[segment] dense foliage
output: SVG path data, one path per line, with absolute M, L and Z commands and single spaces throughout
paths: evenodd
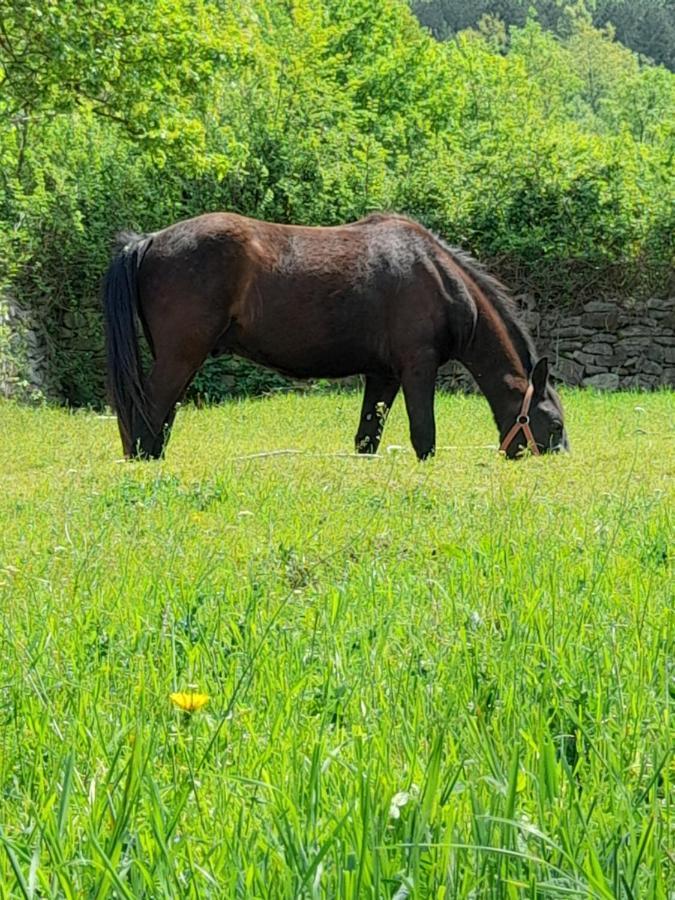
M 675 75 L 647 64 L 574 12 L 563 39 L 531 20 L 508 33 L 494 20 L 447 43 L 438 43 L 417 22 L 404 0 L 235 0 L 145 1 L 131 5 L 112 0 L 0 0 L 0 290 L 23 311 L 24 328 L 34 327 L 51 374 L 50 392 L 74 403 L 98 403 L 102 395 L 102 347 L 98 286 L 116 231 L 130 226 L 147 232 L 179 218 L 218 208 L 281 221 L 336 224 L 381 207 L 403 210 L 497 266 L 511 280 L 557 297 L 604 278 L 660 286 L 671 259 L 675 219 L 670 194 L 674 147 Z M 0 353 L 22 353 L 20 328 L 8 333 L 0 314 Z

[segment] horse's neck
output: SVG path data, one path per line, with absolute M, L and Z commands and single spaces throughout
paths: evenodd
M 493 307 L 479 309 L 477 322 L 473 338 L 459 359 L 471 373 L 488 401 L 500 432 L 512 423 L 515 411 L 519 407 L 528 384 L 528 378 L 525 367 L 502 319 Z

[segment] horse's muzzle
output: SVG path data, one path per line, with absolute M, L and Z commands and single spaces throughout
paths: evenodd
M 570 452 L 570 445 L 566 433 L 564 433 L 561 440 L 558 444 L 551 446 L 549 453 L 565 453 Z

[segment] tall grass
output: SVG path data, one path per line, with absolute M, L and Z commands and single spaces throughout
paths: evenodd
M 484 447 L 497 439 L 485 402 L 479 398 L 443 397 L 437 402 L 441 451 L 428 465 L 413 460 L 401 405 L 388 422 L 384 445 L 401 445 L 371 460 L 348 457 L 360 402 L 355 395 L 290 396 L 180 412 L 165 462 L 121 465 L 115 422 L 88 414 L 0 405 L 0 897 L 431 897 L 435 898 L 520 897 L 669 898 L 675 889 L 673 815 L 673 611 L 668 549 L 673 460 L 672 394 L 603 396 L 570 392 L 565 396 L 574 454 L 508 464 Z M 173 709 L 168 694 L 192 688 L 210 694 L 208 706 L 191 716 Z M 255 456 L 291 447 L 300 454 Z

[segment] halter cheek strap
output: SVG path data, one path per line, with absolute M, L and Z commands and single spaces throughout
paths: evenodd
M 514 439 L 522 429 L 529 448 L 533 455 L 540 455 L 540 451 L 532 433 L 530 426 L 529 410 L 534 393 L 534 386 L 530 383 L 525 393 L 520 411 L 514 424 L 502 441 L 499 450 L 505 453 Z

